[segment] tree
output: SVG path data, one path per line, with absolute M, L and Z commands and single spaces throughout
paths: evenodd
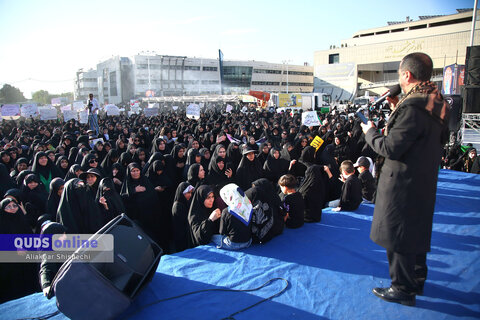
M 19 89 L 8 84 L 4 84 L 4 85 L 0 90 L 0 103 L 3 104 L 13 103 L 18 102 L 22 102 L 26 101 L 26 99 L 23 94 Z
M 37 103 L 45 105 L 46 104 L 50 104 L 51 99 L 50 98 L 50 94 L 45 90 L 41 90 L 34 92 L 32 95 L 32 100 L 36 102 Z

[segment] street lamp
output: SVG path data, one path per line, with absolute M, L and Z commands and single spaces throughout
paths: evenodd
M 282 60 L 283 64 L 286 64 L 286 91 L 287 95 L 289 91 L 288 74 L 289 74 L 288 71 L 288 67 L 290 62 L 292 62 L 292 60 Z

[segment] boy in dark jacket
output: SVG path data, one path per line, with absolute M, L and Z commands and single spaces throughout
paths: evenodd
M 359 173 L 358 177 L 361 182 L 362 188 L 362 196 L 365 201 L 369 203 L 372 203 L 375 191 L 376 191 L 376 185 L 375 180 L 369 170 L 370 166 L 370 161 L 366 157 L 362 156 L 357 159 L 357 161 L 354 165 L 357 169 Z
M 333 211 L 353 211 L 357 209 L 362 201 L 362 186 L 360 180 L 356 177 L 355 173 L 355 169 L 352 162 L 350 160 L 346 160 L 341 163 L 340 169 L 341 175 L 341 180 L 343 181 L 343 185 L 341 191 L 341 196 L 338 203 L 338 206 L 333 209 Z

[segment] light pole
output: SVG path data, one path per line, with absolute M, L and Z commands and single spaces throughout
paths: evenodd
M 284 60 L 282 61 L 285 66 L 286 63 L 286 92 L 288 95 L 289 90 L 288 75 L 289 74 L 288 70 L 289 64 L 292 60 Z

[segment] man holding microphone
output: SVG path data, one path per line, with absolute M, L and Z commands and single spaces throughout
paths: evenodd
M 373 293 L 383 300 L 411 306 L 415 305 L 417 294 L 423 294 L 423 287 L 427 276 L 426 253 L 430 250 L 433 216 L 435 203 L 438 172 L 442 154 L 442 148 L 448 136 L 448 118 L 450 107 L 443 99 L 435 84 L 429 81 L 432 75 L 433 63 L 430 57 L 423 53 L 411 53 L 403 58 L 398 69 L 400 87 L 404 94 L 401 100 L 396 97 L 387 99 L 390 103 L 392 110 L 384 135 L 380 134 L 371 121 L 361 125 L 367 142 L 379 156 L 385 159 L 380 173 L 370 237 L 373 241 L 386 249 L 392 286 L 385 288 L 374 288 Z

